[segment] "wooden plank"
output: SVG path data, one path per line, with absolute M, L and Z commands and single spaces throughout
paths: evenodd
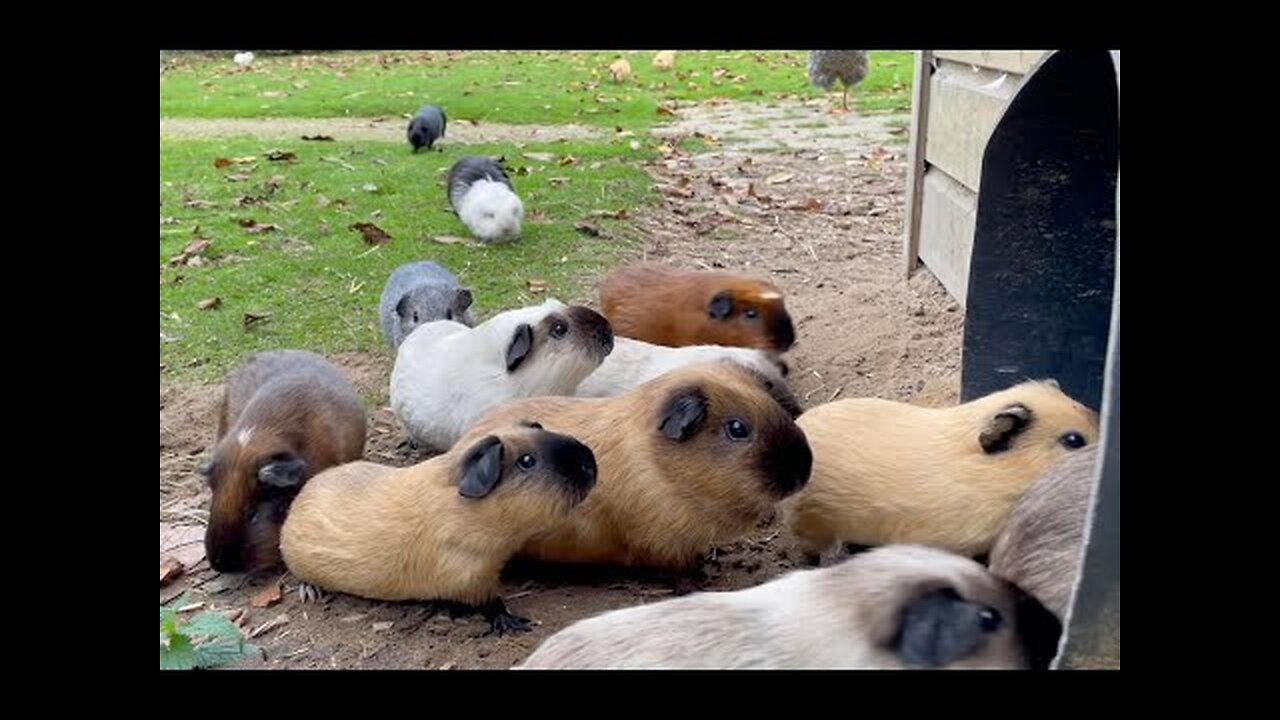
M 965 306 L 976 221 L 977 195 L 934 166 L 924 175 L 919 256 L 921 261 L 943 285 L 961 306 Z
M 1021 84 L 1020 76 L 989 70 L 976 71 L 950 63 L 939 67 L 930 80 L 930 100 L 927 109 L 928 132 L 925 138 L 925 159 L 928 163 L 942 168 L 951 176 L 975 192 L 979 191 L 983 156 L 989 139 L 1009 102 Z
M 982 67 L 1025 75 L 1035 63 L 1043 57 L 1047 51 L 1039 50 L 1004 50 L 958 51 L 936 50 L 933 55 L 944 60 L 965 63 Z
M 906 218 L 903 237 L 904 253 L 904 275 L 909 278 L 917 265 L 921 227 L 920 221 L 923 196 L 922 189 L 926 169 L 925 158 L 925 138 L 927 131 L 927 112 L 933 60 L 929 51 L 916 51 L 915 58 L 912 110 L 909 134 L 908 169 L 906 204 Z

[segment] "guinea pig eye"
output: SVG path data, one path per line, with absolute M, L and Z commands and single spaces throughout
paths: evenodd
M 492 219 L 495 215 L 492 213 L 484 213 L 484 217 L 488 219 Z
M 999 612 L 992 608 L 984 608 L 978 615 L 979 626 L 982 631 L 989 633 L 995 632 L 1001 626 L 1002 618 Z
M 742 314 L 748 319 L 756 319 L 758 316 L 758 310 L 752 308 L 747 310 Z
M 518 458 L 517 463 L 520 468 L 527 471 L 535 467 L 537 463 L 536 458 L 530 454 L 523 454 Z
M 1065 448 L 1074 450 L 1085 446 L 1087 442 L 1081 434 L 1076 432 L 1069 432 L 1060 437 L 1059 441 Z
M 731 440 L 746 440 L 750 435 L 750 428 L 745 422 L 737 418 L 732 418 L 725 425 L 726 433 Z
M 414 323 L 418 323 L 419 321 L 419 317 L 417 312 L 415 311 L 413 314 L 412 319 Z
M 451 310 L 447 310 L 446 313 L 446 319 L 449 320 L 453 320 L 453 314 Z
M 566 322 L 558 321 L 553 324 L 551 331 L 552 336 L 556 338 L 560 338 L 567 334 L 569 328 Z

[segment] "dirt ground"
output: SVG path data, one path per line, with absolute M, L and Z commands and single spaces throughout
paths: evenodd
M 901 237 L 905 188 L 905 145 L 893 142 L 904 117 L 833 115 L 827 100 L 769 106 L 719 103 L 683 108 L 678 122 L 661 130 L 672 139 L 699 133 L 710 147 L 691 156 L 673 150 L 650 168 L 665 204 L 637 215 L 647 239 L 639 254 L 687 268 L 725 268 L 767 275 L 784 290 L 800 339 L 789 355 L 791 385 L 807 408 L 840 397 L 876 396 L 934 406 L 954 404 L 958 398 L 963 312 L 925 268 L 908 280 L 902 278 Z M 203 558 L 202 524 L 207 517 L 208 490 L 194 469 L 213 441 L 219 387 L 162 382 L 160 390 L 160 492 L 161 556 L 177 555 L 190 569 L 174 583 L 161 589 L 162 604 L 188 588 L 199 608 L 242 613 L 238 621 L 264 653 L 240 665 L 249 668 L 508 668 L 523 659 L 542 640 L 576 620 L 612 609 L 665 599 L 674 595 L 673 579 L 634 571 L 514 563 L 504 576 L 503 594 L 512 612 L 536 621 L 534 632 L 496 638 L 479 616 L 453 618 L 429 604 L 374 602 L 331 593 L 321 604 L 302 605 L 296 595 L 297 581 L 283 570 L 256 577 L 216 574 Z M 710 550 L 704 562 L 705 590 L 731 590 L 762 583 L 794 567 L 797 559 L 778 525 L 770 522 L 739 542 Z M 376 398 L 366 459 L 405 466 L 417 460 L 399 445 L 407 438 L 387 406 L 387 386 L 393 359 L 390 352 L 333 356 L 366 396 Z M 252 598 L 280 582 L 284 598 L 265 607 L 252 607 Z

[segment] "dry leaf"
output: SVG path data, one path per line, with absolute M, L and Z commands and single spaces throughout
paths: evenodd
M 794 174 L 790 173 L 780 173 L 768 177 L 766 181 L 769 184 L 782 184 L 790 181 L 794 178 Z
M 471 244 L 472 241 L 468 238 L 453 236 L 433 236 L 431 240 L 438 243 L 445 244 Z
M 567 155 L 558 162 L 558 165 L 563 166 L 571 166 L 577 164 L 577 159 L 571 155 Z
M 668 70 L 672 68 L 675 60 L 675 51 L 666 50 L 668 51 L 662 51 L 656 54 L 653 60 L 653 67 L 660 70 Z
M 372 193 L 376 193 L 379 189 L 377 185 L 372 183 L 366 183 L 362 186 L 362 190 Z
M 631 75 L 631 68 L 629 62 L 625 59 L 619 59 L 609 65 L 609 70 L 615 83 L 621 83 L 626 81 Z
M 676 113 L 674 109 L 663 105 L 659 105 L 656 110 L 657 114 L 662 115 L 674 116 Z
M 536 208 L 527 216 L 529 222 L 533 224 L 547 224 L 553 221 L 541 208 Z
M 270 320 L 271 316 L 271 313 L 261 313 L 245 312 L 243 320 L 243 324 L 246 329 L 262 321 Z
M 181 575 L 185 568 L 182 562 L 172 557 L 167 557 L 160 560 L 160 587 L 163 587 Z
M 821 210 L 822 206 L 822 202 L 814 198 L 810 198 L 804 201 L 795 201 L 788 203 L 785 207 L 788 209 L 811 211 Z
M 527 281 L 528 289 L 534 293 L 544 293 L 548 290 L 548 285 L 547 281 L 540 279 L 531 279 Z
M 193 568 L 203 560 L 205 556 L 204 537 L 205 533 L 203 526 L 187 525 L 172 525 L 161 522 L 160 527 L 160 558 L 171 557 L 178 561 L 186 568 Z
M 266 153 L 266 156 L 269 161 L 282 161 L 293 162 L 297 161 L 297 157 L 295 153 L 289 151 L 277 150 L 271 150 Z
M 389 242 L 392 238 L 384 231 L 372 223 L 356 223 L 348 227 L 360 232 L 365 242 L 370 245 L 376 245 Z
M 595 217 L 610 218 L 618 220 L 622 220 L 626 218 L 628 213 L 626 207 L 615 211 L 605 210 L 598 210 L 592 211 L 591 215 Z
M 574 225 L 575 229 L 580 232 L 597 238 L 601 233 L 600 229 L 589 223 L 583 222 L 579 222 Z
M 217 207 L 217 203 L 210 201 L 198 199 L 189 199 L 184 202 L 184 206 L 188 208 L 201 209 L 205 209 Z
M 222 301 L 220 297 L 215 297 L 200 301 L 197 305 L 198 309 L 205 310 L 217 309 L 222 305 Z
M 374 632 L 380 632 L 385 631 L 391 629 L 394 625 L 394 621 L 385 621 L 381 622 L 373 623 L 372 628 Z
M 283 91 L 265 91 L 261 93 L 261 97 L 274 98 L 279 98 L 288 97 L 290 93 Z
M 661 143 L 658 147 L 659 152 L 664 156 L 670 156 L 676 152 L 675 148 L 671 145 L 667 143 Z
M 225 179 L 229 182 L 242 182 L 251 178 L 248 174 L 240 173 L 235 174 L 227 175 Z
M 236 222 L 248 232 L 252 234 L 275 231 L 281 228 L 277 225 L 268 223 L 266 224 L 259 224 L 256 220 L 250 219 L 241 219 Z
M 548 153 L 533 152 L 529 153 L 524 153 L 523 156 L 528 159 L 541 162 L 549 162 L 553 161 L 555 157 L 553 153 Z
M 253 639 L 275 628 L 289 623 L 289 618 L 287 614 L 283 614 L 271 620 L 266 622 L 256 628 L 249 633 L 248 639 Z
M 255 608 L 266 608 L 278 602 L 282 599 L 282 590 L 279 581 L 268 586 L 254 596 L 250 602 L 251 606 Z
M 325 135 L 318 135 L 310 136 L 304 135 L 300 137 L 304 141 L 315 141 L 330 142 L 335 141 L 333 137 Z

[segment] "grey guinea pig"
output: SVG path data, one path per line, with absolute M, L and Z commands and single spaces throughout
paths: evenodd
M 421 107 L 410 122 L 407 133 L 408 140 L 413 147 L 413 152 L 417 153 L 420 148 L 425 147 L 430 150 L 435 142 L 444 136 L 447 123 L 447 119 L 443 109 L 434 105 L 428 104 Z
M 401 265 L 391 274 L 380 298 L 379 316 L 384 338 L 393 349 L 398 348 L 403 339 L 421 324 L 438 320 L 453 320 L 471 327 L 474 321 L 469 311 L 473 298 L 470 290 L 461 287 L 456 277 L 441 265 L 431 261 L 420 261 Z

